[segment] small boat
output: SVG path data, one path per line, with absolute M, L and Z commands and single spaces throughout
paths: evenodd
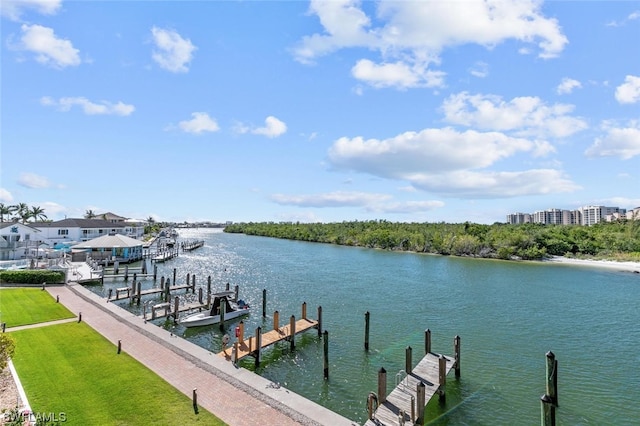
M 228 292 L 218 293 L 213 296 L 211 308 L 208 312 L 202 312 L 189 315 L 179 320 L 179 323 L 186 327 L 191 327 L 211 325 L 220 323 L 221 309 L 224 305 L 225 311 L 224 320 L 230 320 L 250 313 L 250 306 L 240 299 L 236 302 L 232 299 L 235 292 L 231 291 Z

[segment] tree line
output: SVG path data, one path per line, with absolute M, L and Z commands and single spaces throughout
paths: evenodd
M 42 221 L 47 219 L 44 209 L 38 206 L 29 206 L 25 203 L 20 203 L 13 205 L 5 205 L 4 203 L 0 203 L 0 222 L 10 221 L 8 222 L 17 221 L 21 221 L 22 223 L 26 223 L 31 220 L 38 221 Z
M 478 224 L 467 222 L 459 224 L 441 223 L 400 223 L 383 220 L 349 221 L 337 223 L 263 222 L 238 223 L 229 225 L 223 231 L 230 233 L 239 233 L 287 239 L 381 249 L 485 258 L 539 260 L 552 256 L 591 257 L 640 261 L 640 220 L 613 222 L 603 222 L 592 226 L 568 225 L 521 224 L 517 225 L 495 223 L 491 225 Z

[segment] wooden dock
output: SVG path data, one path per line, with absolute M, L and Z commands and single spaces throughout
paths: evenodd
M 457 378 L 460 373 L 460 339 L 457 335 L 454 340 L 454 350 L 455 356 L 451 357 L 431 352 L 430 329 L 425 332 L 425 350 L 426 354 L 415 367 L 411 368 L 412 363 L 411 358 L 412 350 L 409 346 L 406 350 L 405 370 L 400 370 L 395 376 L 395 388 L 390 394 L 386 395 L 387 373 L 382 367 L 378 374 L 378 394 L 371 392 L 367 401 L 369 417 L 364 426 L 385 426 L 425 424 L 424 412 L 427 403 L 437 394 L 442 401 L 445 397 L 446 379 L 451 369 L 455 369 Z
M 248 356 L 253 356 L 256 360 L 256 365 L 259 365 L 260 359 L 260 354 L 263 349 L 282 341 L 289 341 L 293 349 L 295 345 L 295 335 L 311 329 L 318 329 L 320 334 L 321 322 L 321 308 L 318 309 L 319 315 L 318 320 L 307 318 L 306 311 L 306 303 L 302 303 L 302 319 L 296 320 L 292 314 L 288 325 L 279 326 L 279 315 L 278 311 L 274 312 L 274 326 L 272 330 L 262 334 L 262 328 L 258 327 L 255 334 L 247 339 L 244 338 L 244 323 L 242 320 L 238 329 L 237 340 L 232 347 L 226 348 L 217 354 L 227 360 L 235 362 Z

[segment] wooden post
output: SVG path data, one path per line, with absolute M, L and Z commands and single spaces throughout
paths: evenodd
M 226 284 L 226 291 L 229 291 L 230 287 L 230 283 L 228 281 Z
M 118 340 L 117 353 L 118 354 L 122 353 L 121 352 L 121 340 Z
M 328 339 L 329 341 L 329 333 L 325 329 L 324 334 L 324 338 L 323 365 L 323 375 L 325 380 L 329 380 L 329 344 Z
M 137 274 L 135 271 L 133 274 L 133 281 L 136 282 L 137 280 Z
M 279 311 L 276 310 L 274 313 L 273 318 L 273 330 L 278 330 L 279 328 Z
M 262 343 L 262 338 L 261 327 L 257 327 L 255 333 L 256 344 L 255 357 L 255 367 L 258 368 L 260 364 L 261 351 Z
M 302 319 L 307 319 L 307 306 L 306 301 L 302 303 Z
M 164 289 L 165 285 L 165 278 L 163 275 L 161 278 L 160 288 L 163 289 Z M 154 270 L 157 270 L 157 268 L 154 264 Z
M 440 398 L 440 401 L 444 401 L 446 396 L 445 392 L 446 384 L 446 358 L 442 355 L 440 355 L 439 360 L 439 388 L 438 390 Z
M 146 324 L 146 315 L 147 305 L 146 303 L 142 305 L 143 307 L 143 318 L 145 321 Z
M 407 346 L 406 350 L 405 351 L 405 371 L 408 376 L 411 373 L 412 369 L 412 350 L 411 346 Z
M 317 319 L 318 323 L 317 327 L 318 331 L 318 336 L 321 336 L 322 334 L 322 307 L 320 306 L 318 306 L 317 311 Z
M 266 318 L 266 303 L 267 290 L 265 289 L 263 289 L 262 302 L 262 314 L 263 318 Z
M 137 304 L 139 307 L 141 300 L 141 282 L 138 282 L 137 285 Z M 134 281 L 135 283 L 135 278 Z
M 220 330 L 223 331 L 224 329 L 224 325 L 226 309 L 226 305 L 227 301 L 225 296 L 220 299 Z
M 460 377 L 460 363 L 461 353 L 460 336 L 456 335 L 454 338 L 454 355 L 455 359 L 454 361 L 455 377 L 458 378 Z
M 207 284 L 207 290 L 208 294 L 211 294 L 211 277 L 209 274 Z
M 186 286 L 189 286 L 190 284 L 190 273 L 187 273 L 186 280 Z M 188 292 L 188 289 L 187 290 Z
M 108 296 L 107 301 L 111 300 L 112 294 L 113 289 L 111 288 L 110 287 L 108 294 Z
M 4 322 L 1 323 L 2 331 L 4 333 L 5 333 L 6 327 L 6 323 Z
M 379 404 L 383 404 L 386 400 L 387 393 L 387 373 L 385 369 L 381 367 L 378 373 L 378 394 Z
M 368 419 L 369 420 L 373 420 L 375 411 L 373 405 L 375 399 L 377 402 L 377 397 L 374 392 L 370 392 L 367 399 Z
M 82 320 L 82 314 L 83 313 L 79 312 L 78 321 L 79 324 Z
M 198 414 L 197 396 L 197 388 L 194 388 L 193 391 L 193 403 L 194 413 L 197 414 Z
M 238 340 L 239 342 L 243 342 L 244 340 L 244 322 L 242 319 L 239 324 L 239 329 Z
M 212 299 L 211 293 L 208 293 L 207 298 L 207 308 L 210 309 L 211 307 L 211 297 Z
M 198 290 L 198 296 L 199 304 L 202 305 L 203 303 L 203 290 L 201 286 Z
M 128 272 L 129 266 L 127 265 L 125 265 L 125 271 L 124 280 L 127 281 L 128 281 L 128 274 L 129 270 Z
M 115 261 L 114 264 L 114 275 L 117 275 L 119 272 L 119 261 Z
M 176 275 L 177 271 L 176 268 L 173 268 L 173 280 L 172 282 L 176 283 Z
M 239 293 L 239 286 L 237 285 L 235 285 L 234 290 L 235 294 L 234 295 L 234 301 L 236 302 L 238 301 Z
M 557 360 L 555 359 L 555 355 L 552 351 L 546 352 L 546 394 L 550 397 L 551 401 L 554 406 L 558 407 L 557 380 Z
M 369 351 L 369 341 L 370 321 L 370 313 L 368 310 L 365 314 L 365 334 L 364 347 L 365 351 Z
M 192 288 L 192 293 L 195 293 L 196 281 L 196 275 L 195 272 L 192 276 L 192 285 L 191 290 Z
M 424 382 L 420 381 L 417 385 L 417 418 L 416 425 L 424 425 L 425 419 L 426 394 L 426 388 Z
M 293 351 L 295 348 L 295 331 L 296 333 L 295 326 L 295 316 L 291 314 L 290 321 L 290 349 Z
M 556 426 L 555 412 L 556 408 L 551 397 L 545 394 L 546 395 L 541 396 L 541 426 Z
M 59 295 L 56 295 L 56 303 L 59 303 Z
M 431 331 L 430 329 L 426 329 L 425 332 L 425 355 L 430 354 L 431 352 Z
M 148 271 L 147 270 L 147 266 L 146 261 L 143 257 L 142 261 L 141 274 L 146 275 L 147 275 Z
M 236 340 L 234 343 L 232 357 L 232 362 L 235 364 L 237 364 L 239 351 L 239 342 Z
M 175 296 L 174 303 L 174 322 L 177 322 L 178 317 L 179 313 L 179 297 L 177 296 Z
M 156 281 L 157 277 L 157 264 L 154 264 L 153 273 L 153 280 Z
M 415 425 L 416 417 L 416 400 L 414 396 L 412 394 L 411 396 L 411 418 L 410 418 L 412 426 L 414 423 Z

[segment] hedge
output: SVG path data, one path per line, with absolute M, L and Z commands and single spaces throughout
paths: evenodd
M 4 271 L 0 271 L 0 283 L 38 284 L 49 283 L 53 284 L 64 283 L 65 279 L 65 273 L 61 271 L 41 270 L 6 270 Z

